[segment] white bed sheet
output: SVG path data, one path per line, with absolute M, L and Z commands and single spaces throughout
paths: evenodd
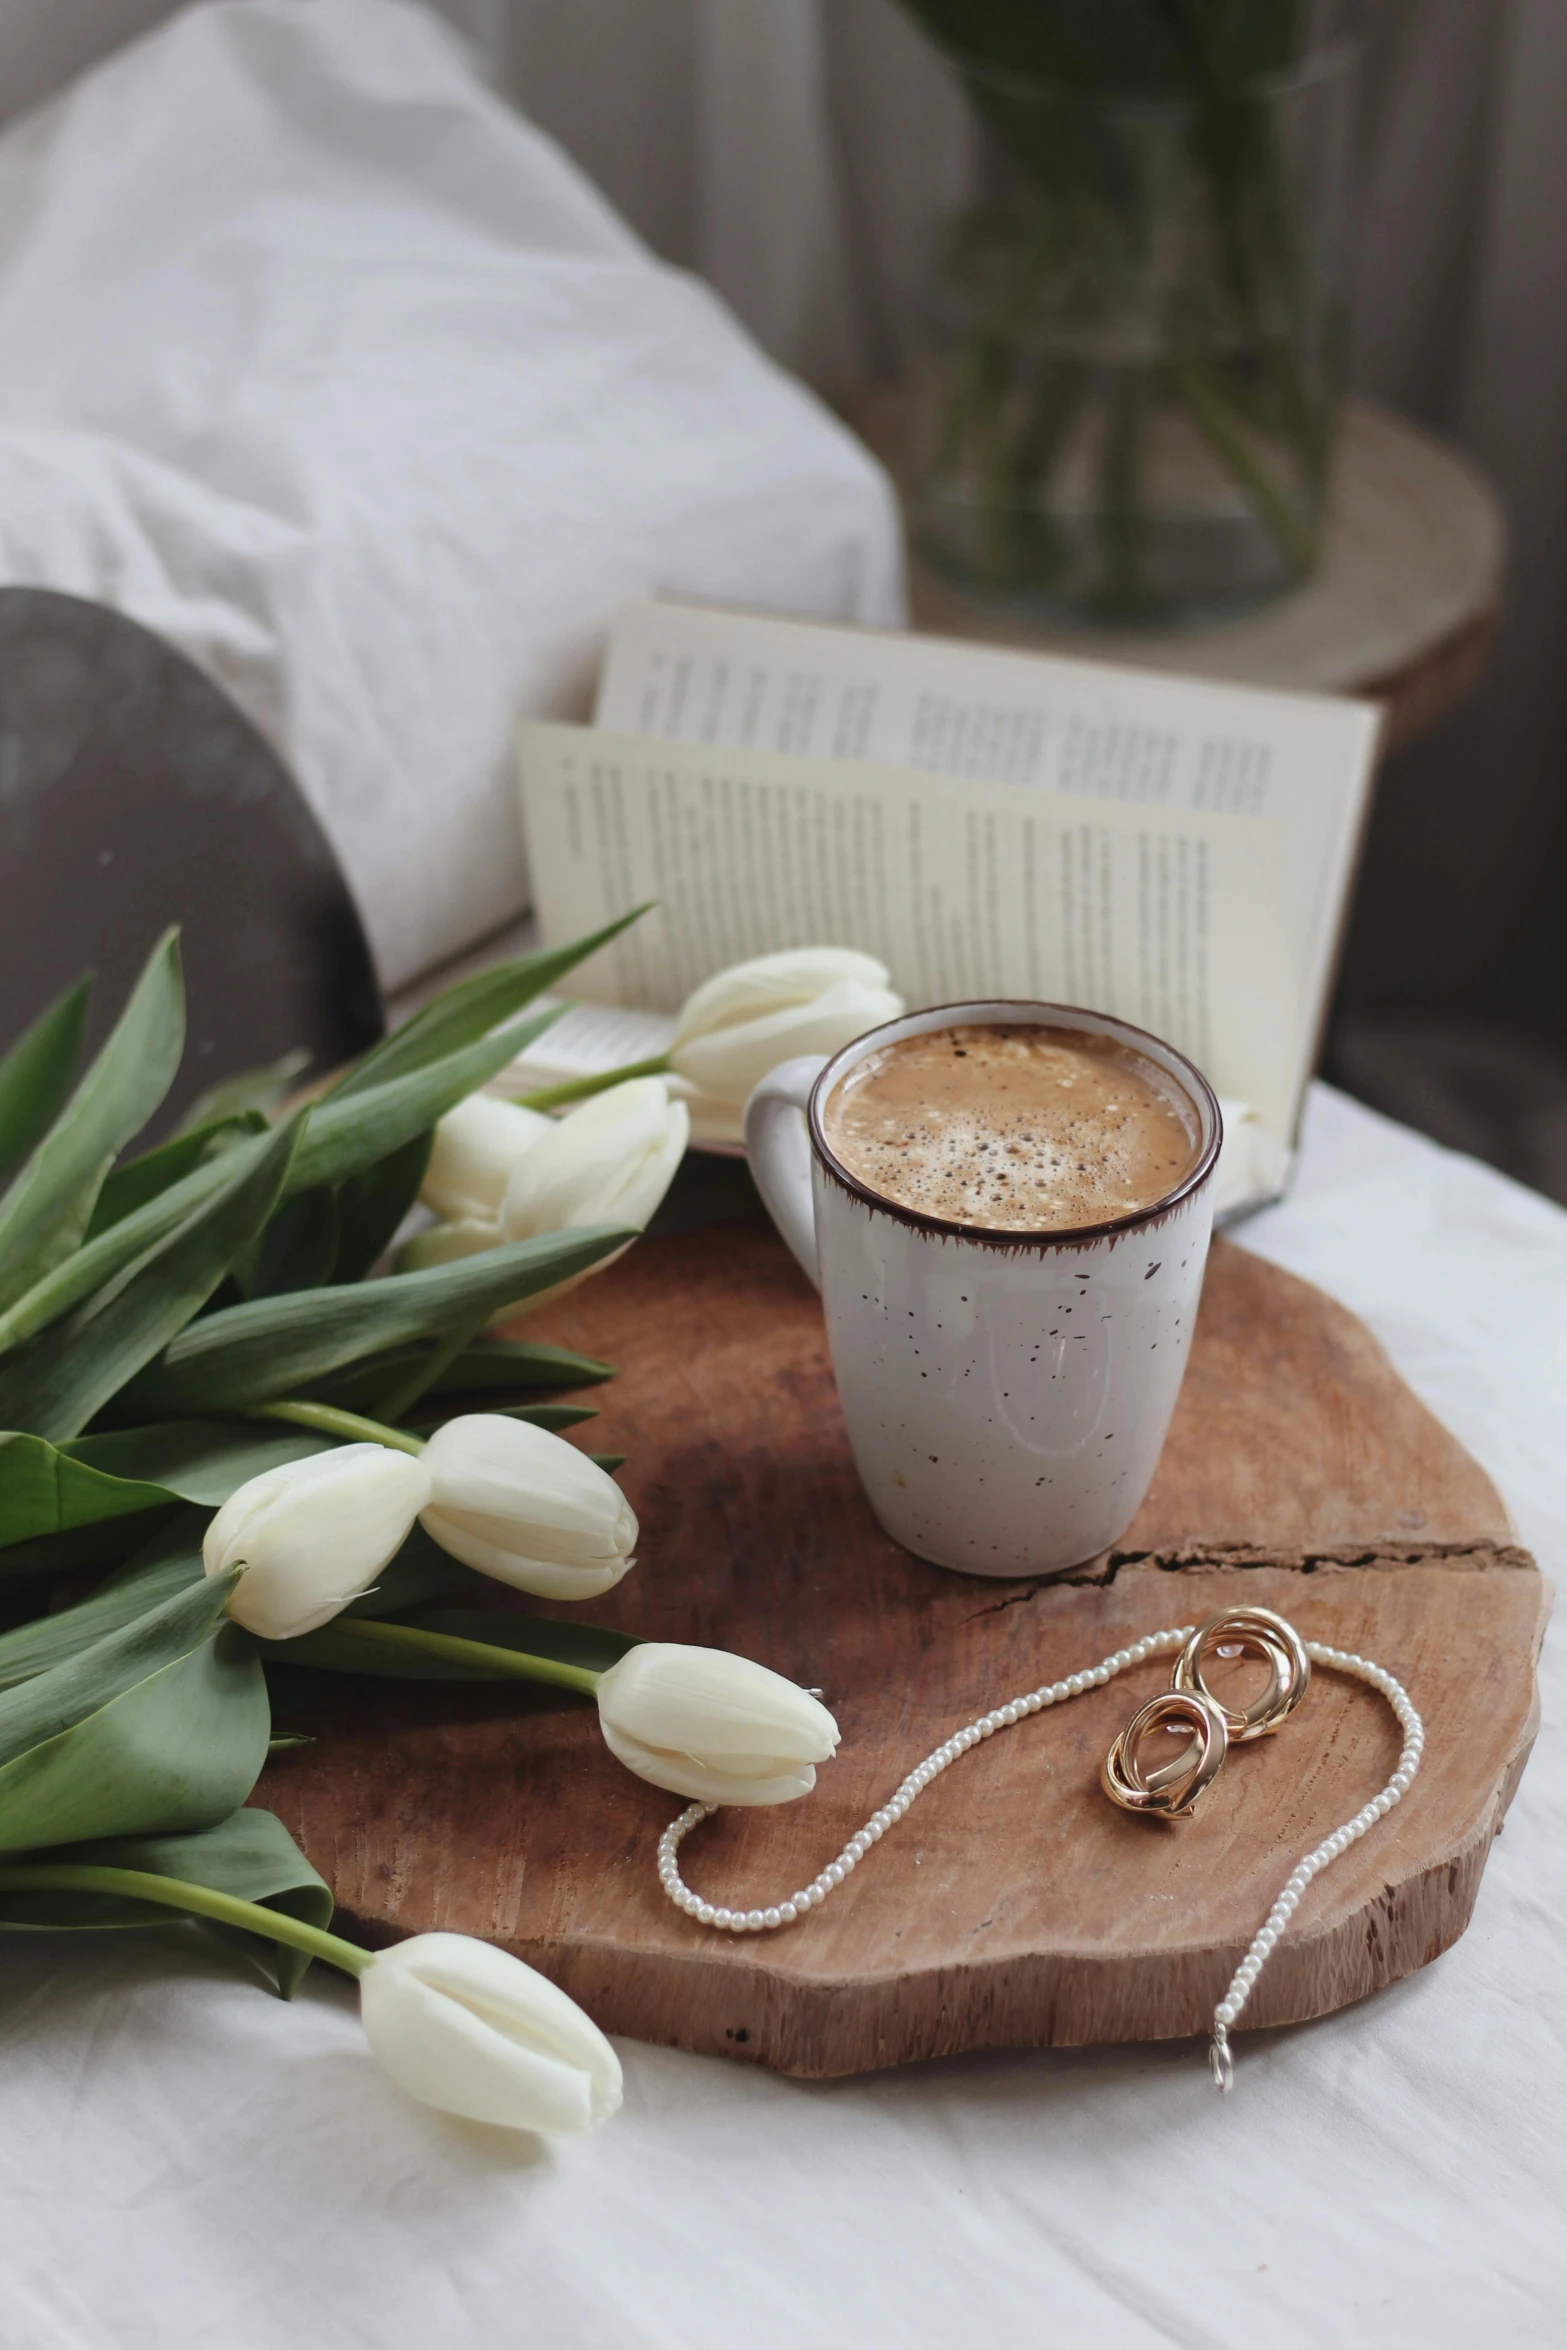
M 601 2350 L 934 2350 L 991 2341 L 1129 2350 L 1379 2345 L 1379 2350 L 1526 2350 L 1567 2340 L 1567 2028 L 1562 1997 L 1567 1851 L 1561 1739 L 1563 1652 L 1552 1638 L 1544 1663 L 1545 1725 L 1464 1939 L 1434 1966 L 1371 2002 L 1310 2027 L 1242 2039 L 1235 2095 L 1219 2101 L 1195 2044 L 960 2060 L 856 2082 L 814 2086 L 626 2043 L 627 2106 L 601 2138 L 554 2147 L 446 2122 L 407 2103 L 365 2056 L 347 1988 L 317 1971 L 291 2010 L 272 2002 L 178 1932 L 100 1946 L 62 1937 L 0 1946 L 0 2336 L 8 2350 L 296 2350 L 530 2344 Z M 1491 1469 L 1548 1572 L 1567 1556 L 1567 1215 L 1540 1199 L 1317 1088 L 1294 1196 L 1244 1229 L 1245 1243 L 1325 1287 L 1369 1321 L 1414 1386 Z
M 361 908 L 384 986 L 395 989 L 516 917 L 528 901 L 512 766 L 517 721 L 585 712 L 609 620 L 626 599 L 668 593 L 892 625 L 904 611 L 900 522 L 887 478 L 841 424 L 759 351 L 707 287 L 656 262 L 558 148 L 488 91 L 448 25 L 405 0 L 227 0 L 183 10 L 0 137 L 0 582 L 64 591 L 106 604 L 155 630 L 215 678 L 280 751 L 329 836 Z

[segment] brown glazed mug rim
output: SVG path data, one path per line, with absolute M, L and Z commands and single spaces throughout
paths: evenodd
M 1223 1139 L 1222 1113 L 1211 1084 L 1185 1053 L 1162 1038 L 1115 1014 L 1042 1000 L 994 998 L 917 1008 L 852 1039 L 829 1059 L 813 1083 L 806 1117 L 812 1147 L 829 1177 L 866 1206 L 922 1232 L 1012 1251 L 1082 1246 L 1125 1235 L 1164 1221 L 1212 1178 Z M 1150 1045 L 1156 1067 L 1162 1054 L 1178 1064 L 1179 1080 L 1200 1112 L 1206 1104 L 1212 1130 L 1194 1165 L 1176 1186 L 1150 1205 L 1095 1224 L 1038 1229 L 989 1227 L 928 1215 L 875 1191 L 844 1165 L 828 1144 L 822 1123 L 822 1106 L 848 1061 L 876 1048 L 875 1040 L 915 1019 L 930 1025 L 912 1033 L 930 1033 L 944 1026 L 1004 1022 L 1009 1015 L 1028 1015 L 1024 1025 L 1077 1027 L 1092 1035 L 1111 1032 L 1135 1051 Z

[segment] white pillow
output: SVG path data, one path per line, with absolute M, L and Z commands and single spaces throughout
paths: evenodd
M 902 618 L 902 551 L 887 481 L 829 413 L 767 361 L 703 286 L 655 262 L 555 146 L 487 92 L 448 27 L 405 0 L 226 0 L 186 11 L 0 137 L 0 579 L 86 595 L 142 620 L 206 668 L 275 743 L 329 833 L 363 909 L 384 984 L 394 987 L 520 912 L 527 890 L 509 769 L 517 719 L 584 710 L 607 619 L 626 597 L 664 591 L 886 624 Z

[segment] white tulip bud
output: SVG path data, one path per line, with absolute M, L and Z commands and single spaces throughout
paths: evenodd
M 505 1237 L 511 1242 L 580 1226 L 609 1223 L 644 1228 L 662 1200 L 687 1146 L 690 1119 L 684 1104 L 671 1102 L 665 1080 L 655 1076 L 628 1080 L 588 1099 L 553 1126 L 515 1169 L 507 1186 L 500 1218 Z
M 822 947 L 791 950 L 761 956 L 718 973 L 693 992 L 680 1013 L 669 1055 L 672 1070 L 694 1089 L 693 1124 L 698 1136 L 715 1138 L 736 1130 L 748 1095 L 776 1065 L 804 1054 L 828 1054 L 903 1012 L 904 1000 L 891 989 L 888 968 L 871 956 L 847 949 Z
M 374 1443 L 355 1443 L 290 1462 L 251 1478 L 230 1496 L 207 1528 L 202 1559 L 208 1576 L 245 1568 L 227 1609 L 232 1618 L 264 1640 L 287 1640 L 319 1627 L 364 1592 L 401 1546 L 430 1495 L 430 1481 L 421 1459 Z
M 469 2119 L 521 2129 L 581 2133 L 597 2129 L 617 2111 L 622 2097 L 622 2068 L 608 2040 L 566 1993 L 520 1960 L 479 1940 L 435 1931 L 410 1938 L 378 1954 L 359 1979 L 363 2025 L 373 2054 L 403 2089 L 426 2104 Z
M 459 1103 L 436 1124 L 431 1154 L 418 1196 L 443 1220 L 497 1219 L 511 1172 L 543 1137 L 553 1131 L 553 1122 L 542 1113 L 478 1092 Z
M 430 1439 L 421 1458 L 431 1488 L 420 1521 L 435 1541 L 469 1567 L 514 1587 L 553 1600 L 582 1601 L 612 1588 L 632 1565 L 638 1530 L 636 1516 L 614 1479 L 565 1439 L 528 1423 L 497 1414 L 475 1414 L 451 1420 Z
M 746 1658 L 702 1647 L 643 1642 L 600 1677 L 597 1692 L 601 1730 L 613 1755 L 636 1774 L 677 1795 L 711 1804 L 759 1805 L 788 1801 L 809 1792 L 815 1783 L 814 1764 L 832 1758 L 839 1738 L 835 1720 L 821 1703 L 780 1675 Z

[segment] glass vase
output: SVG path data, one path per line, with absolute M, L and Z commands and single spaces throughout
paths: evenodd
M 1127 94 L 962 62 L 957 69 L 976 123 L 975 199 L 945 226 L 926 343 L 913 385 L 914 463 L 909 499 L 912 534 L 929 563 L 968 596 L 1023 620 L 1182 625 L 1227 616 L 1305 581 L 1321 556 L 1342 383 L 1357 33 L 1346 15 L 1334 32 L 1277 72 L 1232 83 L 1210 73 L 1197 93 Z

